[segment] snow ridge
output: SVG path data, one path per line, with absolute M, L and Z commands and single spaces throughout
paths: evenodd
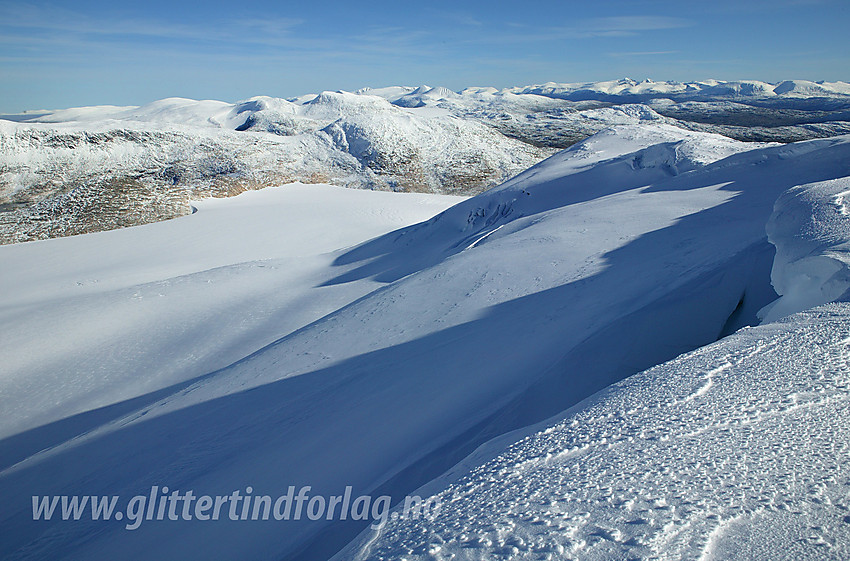
M 774 212 L 767 225 L 768 238 L 778 249 L 772 272 L 772 284 L 782 297 L 760 312 L 765 321 L 773 321 L 786 315 L 850 296 L 850 229 L 846 228 L 848 214 L 843 200 L 850 189 L 850 181 L 846 178 L 798 186 L 786 192 L 777 200 Z
M 829 184 L 811 196 L 828 204 L 835 227 L 815 230 L 800 246 L 836 251 L 846 227 L 840 205 L 848 186 L 823 183 L 850 177 L 850 136 L 778 146 L 755 145 L 672 126 L 642 122 L 615 126 L 555 155 L 491 190 L 458 203 L 428 220 L 386 233 L 359 231 L 357 247 L 336 238 L 336 223 L 354 197 L 410 196 L 316 188 L 336 202 L 311 199 L 310 186 L 298 186 L 301 207 L 265 205 L 268 190 L 201 204 L 196 215 L 144 227 L 0 248 L 9 275 L 0 312 L 15 330 L 0 342 L 16 375 L 2 378 L 4 447 L 0 491 L 9 507 L 0 512 L 0 555 L 5 557 L 244 558 L 317 559 L 341 548 L 366 526 L 322 519 L 276 524 L 150 524 L 135 532 L 95 522 L 36 524 L 29 511 L 32 494 L 138 495 L 159 484 L 223 495 L 250 484 L 257 494 L 282 495 L 287 485 L 310 485 L 314 494 L 335 495 L 350 484 L 354 493 L 405 495 L 445 473 L 491 439 L 558 415 L 566 421 L 490 471 L 473 469 L 468 489 L 440 524 L 386 527 L 367 555 L 540 556 L 689 558 L 726 552 L 749 527 L 785 527 L 841 550 L 845 446 L 847 310 L 839 304 L 756 329 L 758 310 L 777 298 L 770 284 L 774 255 L 789 237 L 779 228 L 769 244 L 764 227 L 778 208 L 813 208 L 795 199 L 776 207 L 780 195 L 800 185 Z M 300 238 L 269 234 L 267 225 L 296 220 L 310 229 Z M 669 360 L 673 362 L 597 396 L 600 389 Z M 811 513 L 819 528 L 805 528 L 797 512 Z M 56 349 L 48 332 L 75 337 Z M 70 271 L 45 267 L 61 255 Z M 219 221 L 198 232 L 190 227 L 217 216 Z M 800 456 L 782 453 L 785 436 Z M 738 332 L 706 350 L 675 358 Z M 773 478 L 756 474 L 758 465 L 768 465 Z M 336 208 L 319 223 L 320 209 Z M 104 251 L 113 257 L 104 273 Z M 348 95 L 326 97 L 347 104 Z

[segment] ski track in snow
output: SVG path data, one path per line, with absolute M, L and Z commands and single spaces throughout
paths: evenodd
M 781 323 L 750 329 L 621 382 L 580 404 L 562 419 L 522 439 L 485 465 L 475 468 L 437 495 L 443 505 L 435 520 L 423 523 L 392 521 L 358 551 L 343 552 L 339 559 L 631 559 L 664 560 L 695 559 L 850 559 L 850 379 L 850 305 L 841 304 L 805 313 Z
M 482 242 L 488 237 L 493 234 L 504 226 L 504 223 L 494 229 L 489 231 L 476 239 L 473 243 L 466 247 L 466 250 L 472 249 Z

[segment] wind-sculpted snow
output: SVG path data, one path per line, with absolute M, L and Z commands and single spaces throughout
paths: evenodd
M 288 486 L 310 486 L 314 495 L 338 495 L 349 485 L 355 494 L 403 496 L 445 472 L 490 439 L 559 414 L 607 386 L 758 322 L 757 312 L 777 297 L 769 281 L 775 253 L 764 232 L 778 198 L 791 187 L 850 177 L 850 137 L 768 146 L 740 143 L 723 137 L 646 123 L 611 128 L 541 163 L 499 187 L 463 201 L 428 220 L 331 253 L 322 253 L 297 266 L 271 254 L 269 263 L 244 263 L 147 282 L 120 271 L 135 268 L 118 259 L 105 283 L 123 288 L 105 293 L 109 321 L 100 329 L 102 309 L 77 298 L 97 289 L 101 260 L 90 240 L 119 240 L 138 232 L 141 248 L 148 234 L 162 247 L 172 230 L 204 215 L 128 230 L 0 248 L 16 256 L 8 305 L 0 308 L 19 330 L 7 354 L 28 370 L 0 380 L 4 398 L 2 496 L 0 556 L 12 558 L 86 558 L 325 559 L 350 542 L 368 523 L 325 519 L 258 523 L 235 520 L 151 523 L 129 533 L 120 523 L 31 521 L 31 495 L 139 495 L 158 485 L 216 495 L 251 486 L 255 494 L 282 495 Z M 737 394 L 724 380 L 723 362 L 712 363 L 686 388 L 670 375 L 659 382 L 680 393 L 658 398 L 674 413 L 645 428 L 657 437 L 739 418 L 718 407 L 707 425 L 691 425 L 687 414 L 722 383 L 723 395 L 748 420 L 773 406 L 773 391 Z M 78 288 L 68 281 L 59 295 L 42 289 L 63 272 L 39 267 L 43 252 L 87 256 L 68 278 L 87 280 Z M 260 345 L 224 367 L 202 368 L 231 355 L 217 350 L 216 361 L 202 360 L 230 325 L 245 337 L 225 338 L 229 351 Z M 236 236 L 221 227 L 192 243 L 253 246 L 253 236 Z M 260 241 L 265 249 L 313 247 L 314 227 L 300 237 Z M 680 487 L 647 487 L 647 507 L 677 500 Z M 676 462 L 672 447 L 656 459 L 661 474 L 698 468 Z M 668 539 L 674 554 L 679 543 L 663 532 L 674 519 L 658 518 L 661 530 L 648 523 L 647 535 Z M 635 427 L 612 417 L 599 438 L 612 438 Z M 66 329 L 76 336 L 72 348 L 54 349 L 52 333 Z M 593 533 L 617 529 L 601 521 L 575 532 L 590 544 Z M 258 232 L 277 215 L 271 208 L 268 215 L 242 216 Z M 638 473 L 647 460 L 611 459 L 627 473 Z M 138 323 L 164 310 L 172 314 L 164 325 Z M 730 486 L 717 496 L 749 496 L 750 488 Z M 700 504 L 713 504 L 712 490 L 697 490 Z M 409 531 L 428 537 L 427 524 Z M 123 340 L 122 329 L 141 336 Z M 311 213 L 296 214 L 309 225 Z
M 732 155 L 765 146 L 734 141 L 721 136 L 687 132 L 671 126 L 617 126 L 604 131 L 552 157 L 481 196 L 470 199 L 437 216 L 431 222 L 379 238 L 349 252 L 337 260 L 340 265 L 362 262 L 361 266 L 341 276 L 338 281 L 372 275 L 383 281 L 395 280 L 484 241 L 492 235 L 501 236 L 510 231 L 495 231 L 513 221 L 649 185 L 704 166 Z
M 772 284 L 781 297 L 762 312 L 766 322 L 837 299 L 850 297 L 850 229 L 846 226 L 850 215 L 845 200 L 850 194 L 850 180 L 843 178 L 795 187 L 782 195 L 776 203 L 775 211 L 767 225 L 768 239 L 777 247 L 777 253 L 772 272 Z
M 549 559 L 748 560 L 781 559 L 834 560 L 850 558 L 850 383 L 850 303 L 828 305 L 777 323 L 740 331 L 722 341 L 636 375 L 593 396 L 524 436 L 516 434 L 483 447 L 462 466 L 428 486 L 443 505 L 436 519 L 427 522 L 393 521 L 377 532 L 369 532 L 335 559 L 389 560 L 446 559 Z

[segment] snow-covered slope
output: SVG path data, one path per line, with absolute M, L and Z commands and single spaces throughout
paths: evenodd
M 337 559 L 471 559 L 642 558 L 666 560 L 703 559 L 844 559 L 850 556 L 850 433 L 846 420 L 850 411 L 850 220 L 844 202 L 850 177 L 792 187 L 780 196 L 766 229 L 777 250 L 771 281 L 782 296 L 763 311 L 772 323 L 740 331 L 720 341 L 614 384 L 540 425 L 496 438 L 418 492 L 442 508 L 426 521 L 403 520 L 398 509 L 385 526 L 367 531 L 338 555 Z
M 0 403 L 3 421 L 0 438 L 175 385 L 226 366 L 287 334 L 374 290 L 376 284 L 371 280 L 327 287 L 321 286 L 337 274 L 331 267 L 334 251 L 429 217 L 462 199 L 448 196 L 370 192 L 328 186 L 295 184 L 242 194 L 232 199 L 209 199 L 194 203 L 197 213 L 171 221 L 85 236 L 0 247 L 2 308 L 0 322 L 9 328 L 0 342 L 4 365 Z
M 338 495 L 349 485 L 355 494 L 402 496 L 444 472 L 490 438 L 555 415 L 610 384 L 758 321 L 756 313 L 777 297 L 769 283 L 775 252 L 764 231 L 778 198 L 791 187 L 850 177 L 850 137 L 764 147 L 662 125 L 620 125 L 554 156 L 495 189 L 463 201 L 427 221 L 376 238 L 300 268 L 286 259 L 269 262 L 271 270 L 250 272 L 261 289 L 249 309 L 244 336 L 264 344 L 250 326 L 280 338 L 218 370 L 204 359 L 217 342 L 206 333 L 219 320 L 225 333 L 237 324 L 252 283 L 229 299 L 246 268 L 214 269 L 152 283 L 113 280 L 111 321 L 99 322 L 102 306 L 32 288 L 27 304 L 5 303 L 6 325 L 25 324 L 24 348 L 9 347 L 3 355 L 42 374 L 44 385 L 12 375 L 3 377 L 2 497 L 0 555 L 11 558 L 91 558 L 322 559 L 346 544 L 368 522 L 317 520 L 250 522 L 152 521 L 131 532 L 119 521 L 31 521 L 31 495 L 140 495 L 157 485 L 217 496 L 250 486 L 255 494 L 284 495 L 288 486 L 311 485 L 313 495 Z M 141 242 L 167 224 L 1 248 L 0 255 L 18 255 L 15 267 L 2 267 L 13 286 L 52 286 L 42 275 L 57 275 L 59 284 L 78 279 L 99 279 L 85 268 L 103 266 L 87 239 L 116 240 L 137 231 Z M 186 383 L 111 392 L 136 376 L 166 381 L 173 364 L 168 358 L 147 363 L 159 346 L 166 357 L 177 347 L 189 366 L 176 377 Z M 95 353 L 56 354 L 50 323 L 56 309 L 80 331 L 76 344 L 90 344 Z M 184 298 L 185 314 L 140 326 L 130 311 L 139 296 L 156 311 L 166 309 L 169 294 Z M 81 258 L 89 264 L 71 275 L 39 268 L 41 248 Z M 211 247 L 233 241 L 225 228 L 202 239 Z M 136 359 L 136 337 L 121 337 L 121 330 L 133 328 L 145 340 L 145 351 Z M 111 274 L 138 267 L 112 258 Z M 286 238 L 279 244 L 298 248 L 305 238 Z M 201 212 L 170 224 L 191 224 Z M 234 237 L 249 247 L 253 236 Z
M 850 383 L 850 303 L 828 305 L 761 327 L 741 331 L 714 344 L 634 376 L 595 395 L 527 435 L 514 434 L 483 447 L 462 466 L 428 486 L 442 508 L 429 521 L 391 521 L 377 532 L 369 531 L 336 559 L 388 560 L 405 559 L 562 559 L 753 560 L 834 560 L 850 558 Z

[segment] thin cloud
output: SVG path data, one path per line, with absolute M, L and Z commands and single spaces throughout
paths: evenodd
M 454 23 L 466 26 L 479 27 L 484 26 L 484 22 L 467 13 L 453 13 L 443 13 L 442 17 L 447 20 Z
M 508 27 L 515 29 L 527 29 L 527 31 L 502 34 L 494 34 L 468 39 L 465 43 L 530 43 L 548 41 L 589 39 L 611 37 L 629 37 L 654 32 L 696 26 L 696 21 L 683 18 L 664 16 L 620 16 L 616 17 L 594 18 L 578 20 L 564 26 L 535 28 L 508 23 Z
M 687 19 L 665 16 L 619 16 L 615 17 L 593 18 L 585 21 L 586 27 L 592 30 L 608 32 L 609 31 L 634 32 L 691 27 L 696 23 Z
M 438 46 L 433 40 L 433 34 L 424 30 L 418 30 L 412 31 L 404 27 L 373 27 L 360 34 L 349 37 L 344 40 L 345 52 L 354 52 L 391 55 L 398 56 L 432 56 Z M 422 48 L 426 43 L 430 44 L 428 49 Z
M 198 41 L 202 42 L 227 40 L 232 42 L 273 44 L 277 42 L 291 30 L 304 23 L 303 20 L 292 18 L 260 19 L 240 19 L 219 24 L 202 25 L 175 23 L 146 19 L 93 17 L 69 10 L 50 6 L 37 7 L 31 4 L 20 4 L 0 3 L 5 16 L 0 23 L 0 36 L 17 39 L 39 32 L 55 38 L 57 34 L 67 37 L 88 37 L 91 42 L 97 42 L 99 37 L 104 39 L 118 37 L 127 42 L 133 37 L 148 37 L 181 41 Z
M 237 19 L 232 23 L 237 26 L 246 29 L 252 29 L 266 33 L 279 33 L 282 31 L 287 31 L 304 23 L 304 20 L 296 18 L 274 18 L 272 19 Z
M 194 26 L 135 19 L 110 19 L 96 18 L 61 8 L 51 6 L 37 7 L 31 4 L 15 4 L 3 3 L 4 18 L 0 24 L 0 28 L 5 30 L 4 35 L 17 35 L 23 32 L 40 31 L 92 36 L 127 35 L 161 37 L 175 37 L 193 39 L 209 36 L 209 32 Z
M 620 52 L 608 53 L 609 56 L 614 57 L 634 57 L 651 56 L 664 55 L 675 54 L 679 52 L 675 50 L 669 50 L 667 51 L 646 51 L 624 52 Z
M 682 18 L 663 16 L 619 16 L 617 17 L 593 18 L 584 20 L 577 25 L 560 28 L 563 37 L 570 38 L 624 37 L 637 35 L 648 32 L 684 28 L 694 26 L 696 22 Z

